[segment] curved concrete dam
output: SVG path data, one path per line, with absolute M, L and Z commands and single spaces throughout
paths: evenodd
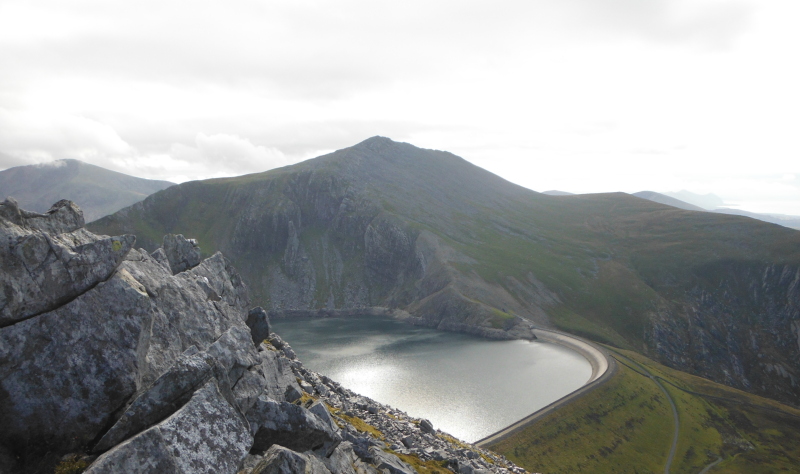
M 561 334 L 540 330 L 539 341 L 492 341 L 465 334 L 445 332 L 406 324 L 397 320 L 382 318 L 318 318 L 273 321 L 274 330 L 291 345 L 309 369 L 325 374 L 356 392 L 403 410 L 414 416 L 431 420 L 436 427 L 467 441 L 473 442 L 491 435 L 585 386 L 591 380 L 596 380 L 605 369 L 605 358 L 593 346 Z

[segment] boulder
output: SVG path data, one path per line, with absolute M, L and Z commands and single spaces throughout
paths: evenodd
M 373 446 L 369 448 L 370 460 L 379 470 L 387 470 L 392 474 L 414 474 L 417 472 L 413 467 L 399 459 L 398 457 Z
M 338 427 L 335 423 L 325 403 L 321 401 L 317 400 L 307 409 L 315 415 L 322 421 L 327 425 L 334 431 L 338 430 Z
M 166 234 L 163 239 L 163 251 L 167 258 L 171 270 L 174 275 L 197 266 L 201 261 L 200 249 L 195 239 L 187 239 L 181 234 Z
M 0 327 L 8 326 L 36 315 L 55 309 L 87 291 L 111 276 L 135 242 L 135 237 L 131 235 L 116 237 L 99 237 L 80 228 L 83 219 L 79 209 L 71 201 L 61 201 L 55 204 L 47 214 L 36 214 L 20 210 L 12 199 L 0 204 L 0 264 L 3 270 L 0 274 Z
M 422 432 L 427 433 L 434 433 L 435 431 L 432 424 L 429 420 L 425 419 L 422 419 L 419 424 L 419 427 Z
M 313 455 L 299 453 L 278 445 L 273 445 L 267 451 L 262 459 L 253 469 L 249 474 L 331 474 L 323 462 L 318 459 Z
M 326 457 L 331 454 L 336 447 L 343 439 L 325 423 L 305 408 L 286 402 L 278 402 L 262 395 L 258 399 L 253 407 L 248 411 L 247 416 L 254 439 L 252 450 L 256 452 L 266 451 L 270 446 L 277 444 L 300 452 L 312 450 L 317 452 Z
M 212 379 L 193 395 L 190 401 L 170 417 L 100 456 L 84 473 L 89 474 L 114 473 L 145 473 L 160 472 L 183 473 L 236 473 L 253 441 L 246 421 L 237 410 L 221 395 L 216 379 Z
M 293 402 L 302 396 L 302 392 L 287 360 L 280 355 L 277 351 L 270 350 L 267 345 L 262 344 L 258 355 L 261 360 L 261 369 L 266 381 L 264 392 L 270 399 Z
M 246 323 L 249 328 L 250 328 L 253 342 L 257 345 L 261 344 L 263 341 L 268 339 L 271 331 L 269 317 L 265 310 L 259 306 L 252 309 L 248 312 Z

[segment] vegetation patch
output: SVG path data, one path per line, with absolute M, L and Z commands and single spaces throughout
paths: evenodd
M 663 472 L 674 432 L 673 415 L 668 401 L 650 376 L 658 378 L 676 405 L 680 424 L 677 450 L 671 468 L 674 473 L 696 473 L 722 457 L 723 461 L 708 472 L 792 472 L 800 458 L 800 410 L 666 367 L 631 351 L 615 350 L 620 369 L 610 381 L 490 448 L 532 472 L 617 472 L 624 473 Z

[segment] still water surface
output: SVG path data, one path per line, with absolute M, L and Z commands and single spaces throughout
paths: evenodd
M 582 386 L 591 375 L 590 363 L 573 351 L 554 344 L 522 341 L 491 341 L 469 335 L 445 332 L 409 325 L 395 320 L 367 318 L 322 318 L 322 319 L 272 320 L 273 330 L 289 343 L 308 369 L 324 374 L 355 392 L 400 409 L 416 417 L 427 418 L 438 428 L 466 441 L 474 442 L 515 422 Z

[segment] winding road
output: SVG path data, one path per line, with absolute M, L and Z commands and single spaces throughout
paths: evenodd
M 680 422 L 677 410 L 676 404 L 659 379 L 650 372 L 647 368 L 627 357 L 614 351 L 616 355 L 611 355 L 620 363 L 624 365 L 640 375 L 647 377 L 655 383 L 661 390 L 670 404 L 673 415 L 674 427 L 673 439 L 665 466 L 664 474 L 669 474 L 673 460 L 676 453 L 679 436 Z M 633 368 L 629 365 L 618 359 L 618 357 L 623 357 L 629 362 L 639 367 L 642 372 Z M 710 469 L 711 465 L 706 468 Z

